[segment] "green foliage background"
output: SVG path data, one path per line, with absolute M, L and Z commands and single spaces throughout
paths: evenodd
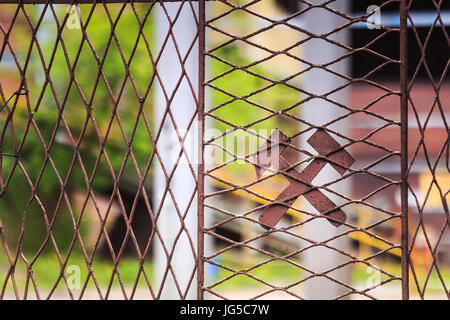
M 69 176 L 68 171 L 75 153 L 63 122 L 59 120 L 57 101 L 63 108 L 62 113 L 76 144 L 87 122 L 79 150 L 88 178 L 92 176 L 102 140 L 110 163 L 101 155 L 92 186 L 95 193 L 110 196 L 113 180 L 109 167 L 111 166 L 116 176 L 124 165 L 124 181 L 118 187 L 136 188 L 137 175 L 130 157 L 124 164 L 126 145 L 124 134 L 129 140 L 137 120 L 137 127 L 131 145 L 138 167 L 142 173 L 153 150 L 146 124 L 142 116 L 138 117 L 139 99 L 129 77 L 121 90 L 126 74 L 125 62 L 127 63 L 140 97 L 144 96 L 153 75 L 151 51 L 154 59 L 158 52 L 153 44 L 154 28 L 151 14 L 147 19 L 143 29 L 148 44 L 139 33 L 139 24 L 129 5 L 115 25 L 115 20 L 122 5 L 108 5 L 112 21 L 103 7 L 98 5 L 91 15 L 90 6 L 81 5 L 83 24 L 89 19 L 86 30 L 89 41 L 85 41 L 81 30 L 64 28 L 61 42 L 57 37 L 57 25 L 50 9 L 40 24 L 37 35 L 40 51 L 34 43 L 27 74 L 31 108 L 39 107 L 33 115 L 42 137 L 31 127 L 20 155 L 23 164 L 33 183 L 42 175 L 36 192 L 46 210 L 47 219 L 51 220 L 61 193 L 60 180 L 68 182 L 65 191 L 69 194 L 77 190 L 86 195 L 86 179 L 77 161 Z M 16 245 L 24 211 L 26 219 L 25 251 L 35 253 L 44 241 L 46 233 L 43 213 L 35 198 L 27 205 L 31 195 L 29 185 L 21 171 L 16 168 L 7 192 L 0 200 L 0 218 L 7 229 L 10 242 Z M 268 81 L 241 71 L 237 70 L 218 78 L 211 84 L 235 95 L 241 97 L 269 85 Z M 217 116 L 239 126 L 245 126 L 271 113 L 238 99 L 212 112 Z M 59 249 L 63 252 L 67 250 L 74 235 L 74 225 L 82 205 L 69 198 L 74 215 L 73 219 L 64 201 L 57 215 L 52 231 Z M 298 92 L 283 85 L 277 85 L 249 98 L 253 102 L 278 110 L 298 102 Z M 21 16 L 12 33 L 21 64 L 26 61 L 26 54 L 31 38 L 25 17 Z M 247 65 L 253 61 L 236 45 L 228 45 L 214 53 L 219 57 L 236 65 Z M 19 142 L 29 117 L 25 97 L 21 97 L 14 115 L 15 136 Z M 154 134 L 157 127 L 153 122 L 153 95 L 151 89 L 142 107 Z M 213 78 L 226 72 L 231 67 L 215 59 L 209 59 L 209 77 Z M 214 108 L 231 99 L 229 95 L 217 90 L 210 90 L 210 107 Z M 253 129 L 278 127 L 283 120 L 279 115 L 252 126 Z M 48 146 L 56 131 L 56 136 L 49 152 L 59 177 L 48 162 L 43 170 L 45 155 L 41 140 Z M 38 23 L 44 6 L 33 6 L 28 12 L 34 24 Z M 9 130 L 2 143 L 3 152 L 13 152 L 11 134 Z M 114 112 L 114 101 L 121 95 L 117 109 L 123 131 L 115 117 L 108 133 L 109 122 Z M 140 19 L 144 19 L 149 4 L 135 4 Z M 14 159 L 3 158 L 3 177 L 11 169 Z M 221 121 L 212 120 L 212 125 L 222 131 L 229 130 L 230 126 Z M 63 22 L 67 6 L 55 6 L 59 21 Z M 49 72 L 48 76 L 52 81 L 53 87 L 47 85 L 43 91 L 46 76 L 43 66 L 43 60 Z M 257 74 L 268 74 L 267 70 L 256 65 L 250 69 Z M 100 66 L 107 81 L 102 79 L 95 85 Z M 54 252 L 51 241 L 47 241 L 44 252 Z M 8 77 L 15 79 L 18 71 L 13 69 Z M 87 117 L 90 110 L 96 121 L 96 125 Z M 82 236 L 87 227 L 83 219 L 81 225 Z M 73 69 L 74 84 L 68 63 Z M 113 29 L 117 38 L 110 39 Z M 7 117 L 3 113 L 1 120 L 5 123 Z M 85 104 L 93 97 L 90 106 Z M 76 243 L 74 251 L 80 250 Z

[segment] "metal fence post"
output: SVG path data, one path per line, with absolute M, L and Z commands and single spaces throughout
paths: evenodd
M 204 284 L 204 262 L 203 258 L 204 254 L 204 235 L 203 231 L 204 225 L 204 204 L 203 206 L 205 188 L 204 185 L 204 144 L 205 122 L 204 112 L 205 108 L 205 86 L 204 88 L 205 77 L 205 0 L 199 0 L 199 23 L 198 27 L 199 41 L 199 69 L 198 82 L 199 86 L 198 101 L 198 170 L 197 174 L 198 198 L 198 209 L 197 213 L 198 217 L 197 236 L 197 296 L 198 300 L 203 300 L 204 296 L 203 288 Z
M 401 223 L 402 271 L 402 298 L 405 300 L 409 299 L 409 245 L 408 222 L 408 79 L 407 56 L 407 36 L 408 28 L 407 24 L 408 8 L 405 0 L 401 0 L 400 5 L 400 58 L 401 62 L 400 69 L 400 79 L 401 101 L 400 109 L 401 119 Z

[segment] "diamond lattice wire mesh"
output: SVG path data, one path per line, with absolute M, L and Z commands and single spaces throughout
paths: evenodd
M 356 19 L 347 1 L 301 1 L 288 13 L 265 1 L 220 1 L 213 4 L 206 21 L 208 45 L 206 65 L 210 66 L 205 93 L 212 98 L 206 109 L 206 122 L 216 130 L 205 138 L 205 154 L 215 159 L 209 163 L 205 183 L 210 186 L 205 195 L 205 241 L 214 241 L 217 245 L 205 253 L 207 266 L 216 271 L 214 276 L 205 276 L 205 297 L 257 299 L 272 298 L 397 298 L 401 298 L 400 235 L 400 118 L 399 51 L 383 50 L 386 43 L 399 44 L 399 28 L 382 26 L 372 31 L 355 35 L 371 14 L 363 13 Z M 398 1 L 384 1 L 380 9 L 398 11 Z M 270 159 L 262 162 L 258 153 L 279 146 L 279 151 L 271 150 Z M 387 79 L 378 76 L 389 69 L 395 76 Z M 359 62 L 356 66 L 351 67 L 352 58 Z
M 144 299 L 193 297 L 197 265 L 201 298 L 309 298 L 318 293 L 321 298 L 399 298 L 409 291 L 405 261 L 409 257 L 411 297 L 448 297 L 448 204 L 449 149 L 445 99 L 449 44 L 444 1 L 430 1 L 433 23 L 427 29 L 414 10 L 424 10 L 422 1 L 404 1 L 410 25 L 368 28 L 365 23 L 372 15 L 363 9 L 346 7 L 339 1 L 282 1 L 217 1 L 208 3 L 207 47 L 203 57 L 197 55 L 197 38 L 203 39 L 202 17 L 193 1 L 156 1 L 144 3 L 80 5 L 81 25 L 77 26 L 78 9 L 68 10 L 67 5 L 52 5 L 36 0 L 37 6 L 0 3 L 0 93 L 2 101 L 0 231 L 1 298 L 121 298 Z M 190 154 L 189 136 L 206 129 L 203 144 L 206 171 L 201 163 L 197 180 L 196 150 Z M 400 100 L 409 102 L 409 130 L 400 138 L 400 127 L 406 128 L 407 118 L 400 119 Z M 399 1 L 380 1 L 381 11 L 399 15 Z M 409 199 L 400 190 L 400 150 L 403 156 L 403 187 L 408 186 Z M 405 250 L 407 232 L 406 207 L 409 207 L 409 250 Z M 208 68 L 206 84 L 198 86 L 204 69 L 203 58 Z M 410 59 L 408 81 L 398 81 L 406 76 L 406 56 Z M 202 111 L 203 88 L 206 92 L 205 120 Z M 286 3 L 290 14 L 273 5 Z M 196 127 L 196 105 L 202 125 Z M 399 51 L 408 35 L 410 45 Z M 405 137 L 409 137 L 409 156 L 406 152 Z M 196 229 L 196 217 L 204 229 Z M 196 211 L 197 191 L 201 197 Z
M 76 6 L 45 4 L 33 5 L 1 4 L 0 63 L 0 92 L 2 104 L 1 163 L 1 212 L 0 298 L 42 299 L 47 298 L 129 299 L 186 298 L 195 293 L 196 241 L 196 161 L 185 145 L 195 128 L 198 85 L 197 75 L 198 55 L 197 42 L 198 4 L 188 1 L 171 4 L 156 1 L 144 3 L 98 3 Z M 185 260 L 182 270 L 174 265 L 181 249 Z M 182 176 L 185 190 L 180 194 L 179 185 Z M 170 229 L 160 221 L 170 220 Z
M 410 260 L 410 283 L 411 293 L 421 299 L 432 298 L 450 298 L 449 284 L 448 253 L 450 249 L 448 241 L 450 232 L 448 201 L 450 188 L 449 147 L 448 104 L 449 94 L 448 77 L 450 50 L 448 23 L 444 19 L 448 11 L 448 4 L 443 1 L 430 1 L 428 14 L 432 20 L 425 28 L 420 22 L 420 16 L 412 14 L 424 4 L 417 1 L 408 1 L 408 21 L 410 25 L 408 38 L 413 57 L 409 62 L 410 67 L 408 88 L 409 116 L 409 155 L 408 180 L 410 216 L 409 230 L 410 234 L 409 252 Z

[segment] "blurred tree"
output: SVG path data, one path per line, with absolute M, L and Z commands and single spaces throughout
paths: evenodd
M 58 25 L 49 7 L 37 31 L 40 51 L 34 43 L 27 78 L 32 109 L 37 108 L 33 116 L 39 132 L 32 125 L 28 132 L 19 157 L 33 184 L 39 180 L 36 193 L 42 202 L 49 220 L 53 218 L 61 192 L 61 182 L 66 182 L 65 191 L 69 194 L 76 189 L 86 194 L 87 187 L 83 171 L 76 158 L 77 140 L 82 139 L 79 151 L 89 180 L 100 157 L 92 186 L 97 194 L 111 190 L 114 182 L 109 165 L 117 176 L 122 165 L 124 169 L 124 180 L 138 183 L 135 167 L 130 156 L 124 165 L 128 143 L 142 174 L 152 151 L 152 144 L 142 113 L 147 113 L 147 119 L 151 119 L 152 107 L 151 93 L 148 89 L 153 73 L 151 60 L 147 45 L 140 33 L 138 20 L 128 5 L 116 23 L 116 17 L 122 5 L 108 5 L 108 12 L 101 6 L 94 8 L 90 5 L 81 7 L 82 21 L 87 25 L 85 38 L 81 29 L 70 29 L 65 26 L 61 39 L 57 37 Z M 4 214 L 2 218 L 12 234 L 17 234 L 21 224 L 20 213 L 26 211 L 27 235 L 25 241 L 25 250 L 36 250 L 41 244 L 46 233 L 42 210 L 35 199 L 30 205 L 26 205 L 31 195 L 31 191 L 20 170 L 16 168 L 12 181 L 1 203 Z M 68 246 L 73 236 L 73 223 L 63 199 L 61 207 L 57 214 L 53 231 L 59 247 L 63 250 Z M 19 142 L 23 135 L 28 115 L 25 99 L 21 99 L 14 115 L 15 136 Z M 39 21 L 44 5 L 26 8 L 33 22 Z M 3 153 L 13 150 L 11 135 L 9 130 L 3 140 Z M 152 37 L 152 24 L 148 17 L 142 30 L 149 42 Z M 66 15 L 66 6 L 54 6 L 60 24 Z M 28 49 L 23 44 L 29 42 L 30 35 L 25 27 L 23 36 L 16 47 Z M 5 158 L 3 164 L 4 172 L 8 172 L 14 160 Z M 149 4 L 136 4 L 138 12 L 146 12 Z M 48 150 L 52 163 L 46 159 L 43 142 Z M 79 204 L 71 203 L 72 211 L 77 214 Z M 108 162 L 100 150 L 103 146 L 108 156 Z M 73 169 L 68 171 L 75 158 Z M 48 69 L 48 77 L 43 70 Z

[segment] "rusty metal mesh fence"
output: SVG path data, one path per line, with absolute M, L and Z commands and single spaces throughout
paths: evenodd
M 193 298 L 294 299 L 313 298 L 348 299 L 449 297 L 449 221 L 447 201 L 449 186 L 449 133 L 446 110 L 449 39 L 441 9 L 444 1 L 431 0 L 435 21 L 426 31 L 415 24 L 414 7 L 420 1 L 378 1 L 380 10 L 400 13 L 398 26 L 373 25 L 370 35 L 353 40 L 351 30 L 365 28 L 373 13 L 352 14 L 347 1 L 293 1 L 286 12 L 274 5 L 283 1 L 253 0 L 109 2 L 80 1 L 81 23 L 77 25 L 78 13 L 66 5 L 34 1 L 39 5 L 0 3 L 0 92 L 1 98 L 0 179 L 0 299 L 70 298 L 75 299 L 130 299 Z M 444 52 L 445 62 L 439 70 L 430 70 L 436 49 Z M 201 148 L 192 151 L 190 137 L 198 134 Z M 416 50 L 418 58 L 407 65 L 408 52 Z M 436 32 L 445 40 L 432 50 Z M 185 28 L 189 19 L 192 29 Z
M 219 5 L 206 21 L 207 32 L 210 45 L 206 52 L 207 60 L 213 66 L 206 84 L 207 92 L 214 98 L 205 114 L 211 125 L 223 131 L 206 139 L 206 149 L 213 153 L 225 154 L 224 161 L 217 160 L 205 173 L 206 183 L 214 186 L 205 196 L 205 218 L 210 214 L 215 216 L 205 228 L 206 239 L 213 238 L 220 244 L 205 255 L 206 263 L 222 269 L 221 277 L 205 282 L 205 292 L 210 296 L 233 298 L 233 287 L 243 283 L 252 283 L 251 289 L 240 291 L 240 298 L 353 298 L 400 297 L 402 270 L 382 261 L 400 261 L 400 206 L 392 199 L 400 196 L 400 93 L 399 77 L 387 82 L 376 78 L 377 74 L 387 68 L 395 68 L 398 77 L 401 63 L 398 49 L 394 55 L 386 55 L 376 44 L 389 36 L 399 40 L 399 28 L 382 26 L 356 47 L 349 42 L 350 29 L 366 21 L 372 14 L 364 14 L 357 18 L 350 14 L 348 3 L 336 1 L 299 1 L 300 6 L 287 15 L 264 7 L 264 1 L 219 1 Z M 350 73 L 349 60 L 356 56 L 372 57 L 375 62 L 367 73 L 354 78 Z M 399 7 L 399 1 L 384 1 L 380 10 Z M 373 276 L 377 281 L 354 281 L 358 273 Z M 240 25 L 228 23 L 232 20 L 249 22 Z M 238 261 L 232 253 L 240 250 L 241 257 Z M 242 112 L 238 118 L 234 116 L 233 110 Z M 237 144 L 227 143 L 239 139 Z
M 194 32 L 180 45 L 176 36 L 180 15 L 198 25 L 196 4 L 186 0 L 175 6 L 160 2 L 107 4 L 99 1 L 73 8 L 44 1 L 35 6 L 23 4 L 0 4 L 1 30 L 0 36 L 1 78 L 0 93 L 2 102 L 1 161 L 1 273 L 0 298 L 41 299 L 47 298 L 94 299 L 158 299 L 166 286 L 172 286 L 173 298 L 185 298 L 195 283 L 196 258 L 195 229 L 186 227 L 184 220 L 188 214 L 197 214 L 191 208 L 196 206 L 196 165 L 184 148 L 185 137 L 193 130 L 196 108 L 175 111 L 171 103 L 178 98 L 180 86 L 184 86 L 183 96 L 185 104 L 197 104 L 198 84 L 184 66 L 191 60 L 198 61 L 197 43 L 198 33 Z M 177 175 L 181 162 L 184 166 L 187 201 L 181 201 L 174 192 L 172 178 Z M 172 257 L 181 238 L 186 244 L 184 255 L 186 262 L 182 271 L 172 267 Z M 176 154 L 170 163 L 166 152 L 164 128 L 170 128 L 179 143 L 173 149 Z M 173 234 L 161 233 L 158 221 L 170 219 Z M 151 256 L 155 249 L 161 258 L 158 279 Z M 160 37 L 155 41 L 154 10 L 159 18 Z M 168 53 L 175 59 L 170 60 L 172 79 L 166 77 Z M 155 189 L 152 179 L 157 173 L 161 178 Z M 188 119 L 181 127 L 177 113 Z

